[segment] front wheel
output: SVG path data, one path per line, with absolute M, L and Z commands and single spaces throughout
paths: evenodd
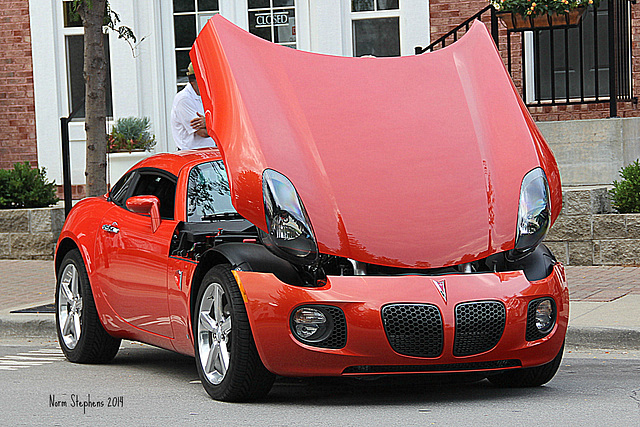
M 56 329 L 60 346 L 69 361 L 79 363 L 104 363 L 113 359 L 118 351 L 121 340 L 111 337 L 104 329 L 100 322 L 93 297 L 92 291 L 81 254 L 76 248 L 66 254 L 62 262 L 57 280 L 55 304 L 56 308 Z
M 545 384 L 553 378 L 558 370 L 562 359 L 564 348 L 564 343 L 560 350 L 553 360 L 546 364 L 536 367 L 515 369 L 499 374 L 491 376 L 487 378 L 493 385 L 500 387 L 518 388 L 527 387 L 535 387 Z
M 199 289 L 192 321 L 195 345 L 196 364 L 200 378 L 205 389 L 213 399 L 225 401 L 243 401 L 252 400 L 265 396 L 271 389 L 275 376 L 266 369 L 260 359 L 252 335 L 243 299 L 229 265 L 219 265 L 210 269 L 204 277 Z

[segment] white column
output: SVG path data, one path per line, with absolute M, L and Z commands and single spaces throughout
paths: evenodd
M 346 55 L 350 41 L 348 40 L 350 20 L 349 11 L 350 0 L 300 0 L 308 2 L 309 30 L 309 50 L 318 53 L 337 55 Z
M 66 91 L 60 92 L 60 83 L 65 81 L 64 69 L 60 70 L 60 65 L 64 66 L 64 62 L 59 60 L 60 56 L 64 57 L 63 38 L 60 31 L 61 19 L 58 0 L 29 0 L 29 7 L 31 30 L 32 54 L 34 89 L 38 164 L 47 169 L 47 178 L 55 180 L 57 184 L 62 184 L 61 138 L 60 127 L 60 117 L 68 115 Z

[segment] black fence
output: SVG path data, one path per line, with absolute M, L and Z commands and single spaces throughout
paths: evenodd
M 507 68 L 512 77 L 513 55 L 520 55 L 522 75 L 522 96 L 528 106 L 583 104 L 609 102 L 611 117 L 617 116 L 617 102 L 638 102 L 633 94 L 631 55 L 631 33 L 630 4 L 636 2 L 628 0 L 606 0 L 601 2 L 598 8 L 589 7 L 578 25 L 557 25 L 552 28 L 506 29 Z M 467 31 L 474 20 L 490 15 L 491 34 L 498 49 L 506 47 L 500 45 L 497 13 L 489 5 L 425 48 L 415 47 L 416 55 L 442 48 L 454 42 Z

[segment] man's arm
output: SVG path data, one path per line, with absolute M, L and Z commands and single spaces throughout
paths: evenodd
M 200 136 L 205 138 L 209 136 L 207 132 L 205 118 L 203 115 L 198 112 L 197 113 L 197 117 L 191 120 L 190 124 L 192 128 L 196 130 L 196 134 Z

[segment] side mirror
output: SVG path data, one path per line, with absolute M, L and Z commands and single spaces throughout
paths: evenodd
M 128 198 L 126 202 L 126 205 L 129 210 L 135 213 L 146 214 L 150 215 L 152 232 L 155 232 L 158 228 L 161 222 L 159 210 L 160 202 L 156 196 L 148 195 L 143 195 L 141 196 L 136 196 Z

